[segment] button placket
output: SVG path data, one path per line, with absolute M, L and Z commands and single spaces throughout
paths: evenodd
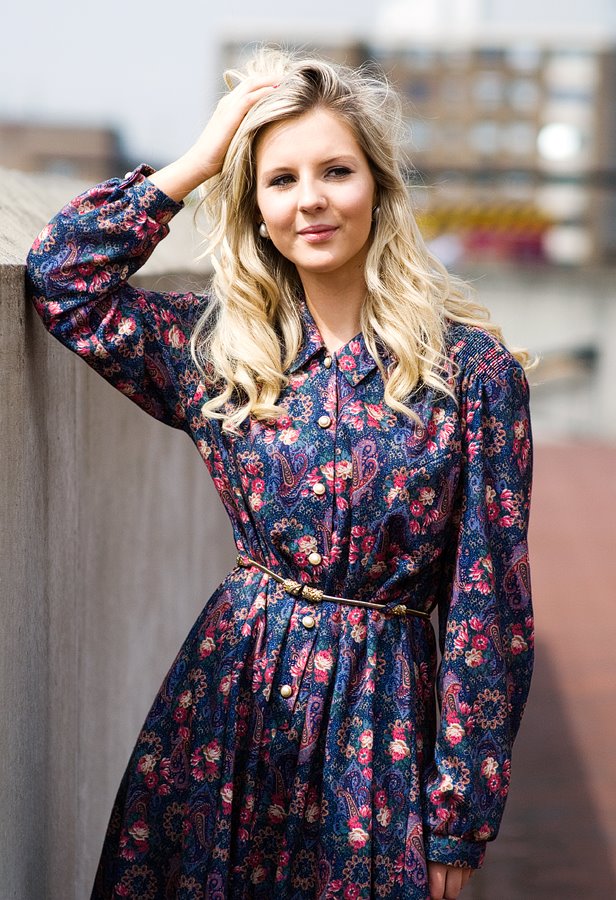
M 315 436 L 315 442 L 318 452 L 317 465 L 325 466 L 332 458 L 331 442 L 335 442 L 336 424 L 332 416 L 322 410 L 320 415 L 316 419 L 316 425 L 324 431 L 331 429 L 329 435 L 323 435 L 322 440 Z M 328 399 L 333 395 L 337 394 L 336 373 L 333 354 L 328 353 L 323 359 L 323 364 L 326 369 L 331 369 L 333 364 L 332 378 L 328 375 L 319 381 L 317 391 L 318 397 L 314 399 L 327 409 L 328 405 Z M 313 523 L 316 527 L 316 533 L 318 533 L 325 517 L 325 526 L 330 526 L 333 519 L 333 512 L 329 503 L 325 503 L 325 508 L 319 504 L 319 519 Z M 333 497 L 329 497 L 327 484 L 323 481 L 316 481 L 309 486 L 315 497 L 325 498 L 328 494 L 328 500 L 333 501 Z M 314 548 L 307 556 L 307 562 L 310 567 L 319 567 L 323 562 L 323 554 Z
M 318 631 L 316 627 L 318 623 L 317 615 L 313 613 L 310 607 L 298 602 L 298 606 L 294 610 L 289 620 L 286 646 L 284 655 L 288 662 L 279 673 L 280 680 L 275 692 L 290 713 L 294 713 L 297 704 L 306 693 L 313 690 L 307 670 L 311 668 L 308 663 L 311 654 L 315 652 Z M 292 648 L 297 648 L 297 652 L 306 652 L 306 663 L 302 668 L 302 672 L 293 672 L 291 668 L 291 660 L 296 656 Z

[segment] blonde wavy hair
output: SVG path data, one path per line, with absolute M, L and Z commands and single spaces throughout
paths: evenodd
M 274 419 L 286 412 L 276 404 L 289 379 L 284 373 L 299 352 L 303 334 L 298 302 L 303 289 L 295 266 L 257 233 L 255 146 L 259 135 L 268 125 L 296 118 L 316 108 L 332 111 L 350 126 L 365 155 L 376 182 L 380 212 L 372 231 L 365 267 L 366 296 L 360 315 L 361 332 L 385 382 L 384 401 L 393 409 L 419 422 L 418 414 L 404 403 L 424 384 L 456 399 L 451 386 L 451 362 L 445 354 L 444 335 L 448 320 L 481 327 L 505 344 L 500 327 L 489 321 L 490 312 L 473 298 L 474 288 L 451 274 L 426 246 L 417 225 L 402 168 L 404 127 L 401 100 L 382 73 L 373 74 L 367 66 L 356 69 L 272 47 L 260 46 L 242 71 L 228 70 L 223 75 L 228 88 L 249 75 L 275 76 L 281 86 L 250 108 L 230 142 L 221 172 L 202 185 L 196 214 L 206 214 L 206 246 L 201 256 L 210 255 L 214 272 L 210 286 L 210 302 L 192 330 L 190 352 L 205 381 L 222 389 L 202 405 L 204 417 L 223 420 L 223 429 L 235 431 L 249 414 L 259 419 Z M 396 363 L 386 371 L 377 350 L 377 339 L 393 353 Z M 510 349 L 525 369 L 535 366 L 526 350 Z

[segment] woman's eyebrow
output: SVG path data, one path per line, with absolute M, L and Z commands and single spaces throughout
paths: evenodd
M 338 154 L 327 159 L 323 161 L 322 165 L 328 165 L 334 162 L 344 161 L 356 163 L 357 159 L 355 155 L 351 154 Z

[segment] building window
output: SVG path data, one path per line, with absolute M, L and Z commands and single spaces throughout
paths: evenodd
M 524 72 L 535 72 L 540 68 L 542 61 L 542 52 L 540 47 L 531 43 L 526 44 L 514 44 L 507 48 L 505 52 L 505 60 L 508 66 L 515 71 Z
M 498 66 L 502 66 L 505 60 L 505 49 L 500 47 L 480 47 L 475 52 L 475 57 L 478 63 L 482 65 Z
M 484 120 L 477 123 L 471 127 L 468 133 L 468 141 L 471 148 L 480 155 L 494 155 L 500 148 L 500 129 L 497 122 L 488 120 Z
M 428 101 L 433 94 L 433 85 L 431 81 L 424 77 L 416 77 L 410 76 L 404 81 L 403 89 L 407 97 L 416 103 L 424 103 Z
M 503 102 L 503 79 L 501 73 L 490 71 L 479 71 L 475 76 L 472 86 L 472 95 L 477 107 L 491 109 L 498 108 Z
M 415 119 L 410 122 L 407 134 L 409 143 L 412 151 L 421 152 L 428 150 L 433 146 L 434 140 L 433 126 L 429 123 L 420 119 Z
M 540 89 L 538 84 L 531 79 L 525 78 L 515 78 L 510 81 L 507 86 L 507 95 L 510 106 L 514 109 L 520 112 L 532 112 L 538 107 L 540 99 Z
M 534 157 L 536 147 L 537 131 L 535 125 L 532 123 L 521 121 L 517 121 L 504 126 L 502 130 L 503 150 L 517 156 L 530 156 Z

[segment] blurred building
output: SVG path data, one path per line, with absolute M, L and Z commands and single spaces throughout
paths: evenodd
M 42 172 L 64 174 L 96 183 L 117 174 L 122 165 L 122 156 L 117 132 L 111 128 L 84 127 L 13 121 L 0 121 L 0 166 L 30 172 Z
M 616 256 L 616 52 L 613 46 L 533 43 L 516 44 L 428 43 L 402 49 L 371 48 L 372 54 L 403 93 L 408 129 L 407 156 L 417 171 L 416 185 L 426 236 L 456 236 L 463 258 L 545 259 L 559 263 L 596 263 Z
M 444 261 L 471 263 L 488 259 L 583 264 L 608 261 L 616 257 L 616 49 L 593 40 L 575 43 L 572 39 L 545 41 L 492 39 L 489 43 L 472 33 L 449 42 L 428 35 L 413 44 L 394 39 L 337 45 L 319 44 L 315 49 L 326 57 L 353 65 L 375 60 L 402 94 L 408 130 L 406 149 L 411 184 L 423 233 L 435 243 Z M 251 44 L 230 41 L 223 48 L 223 66 L 236 65 L 251 49 Z

